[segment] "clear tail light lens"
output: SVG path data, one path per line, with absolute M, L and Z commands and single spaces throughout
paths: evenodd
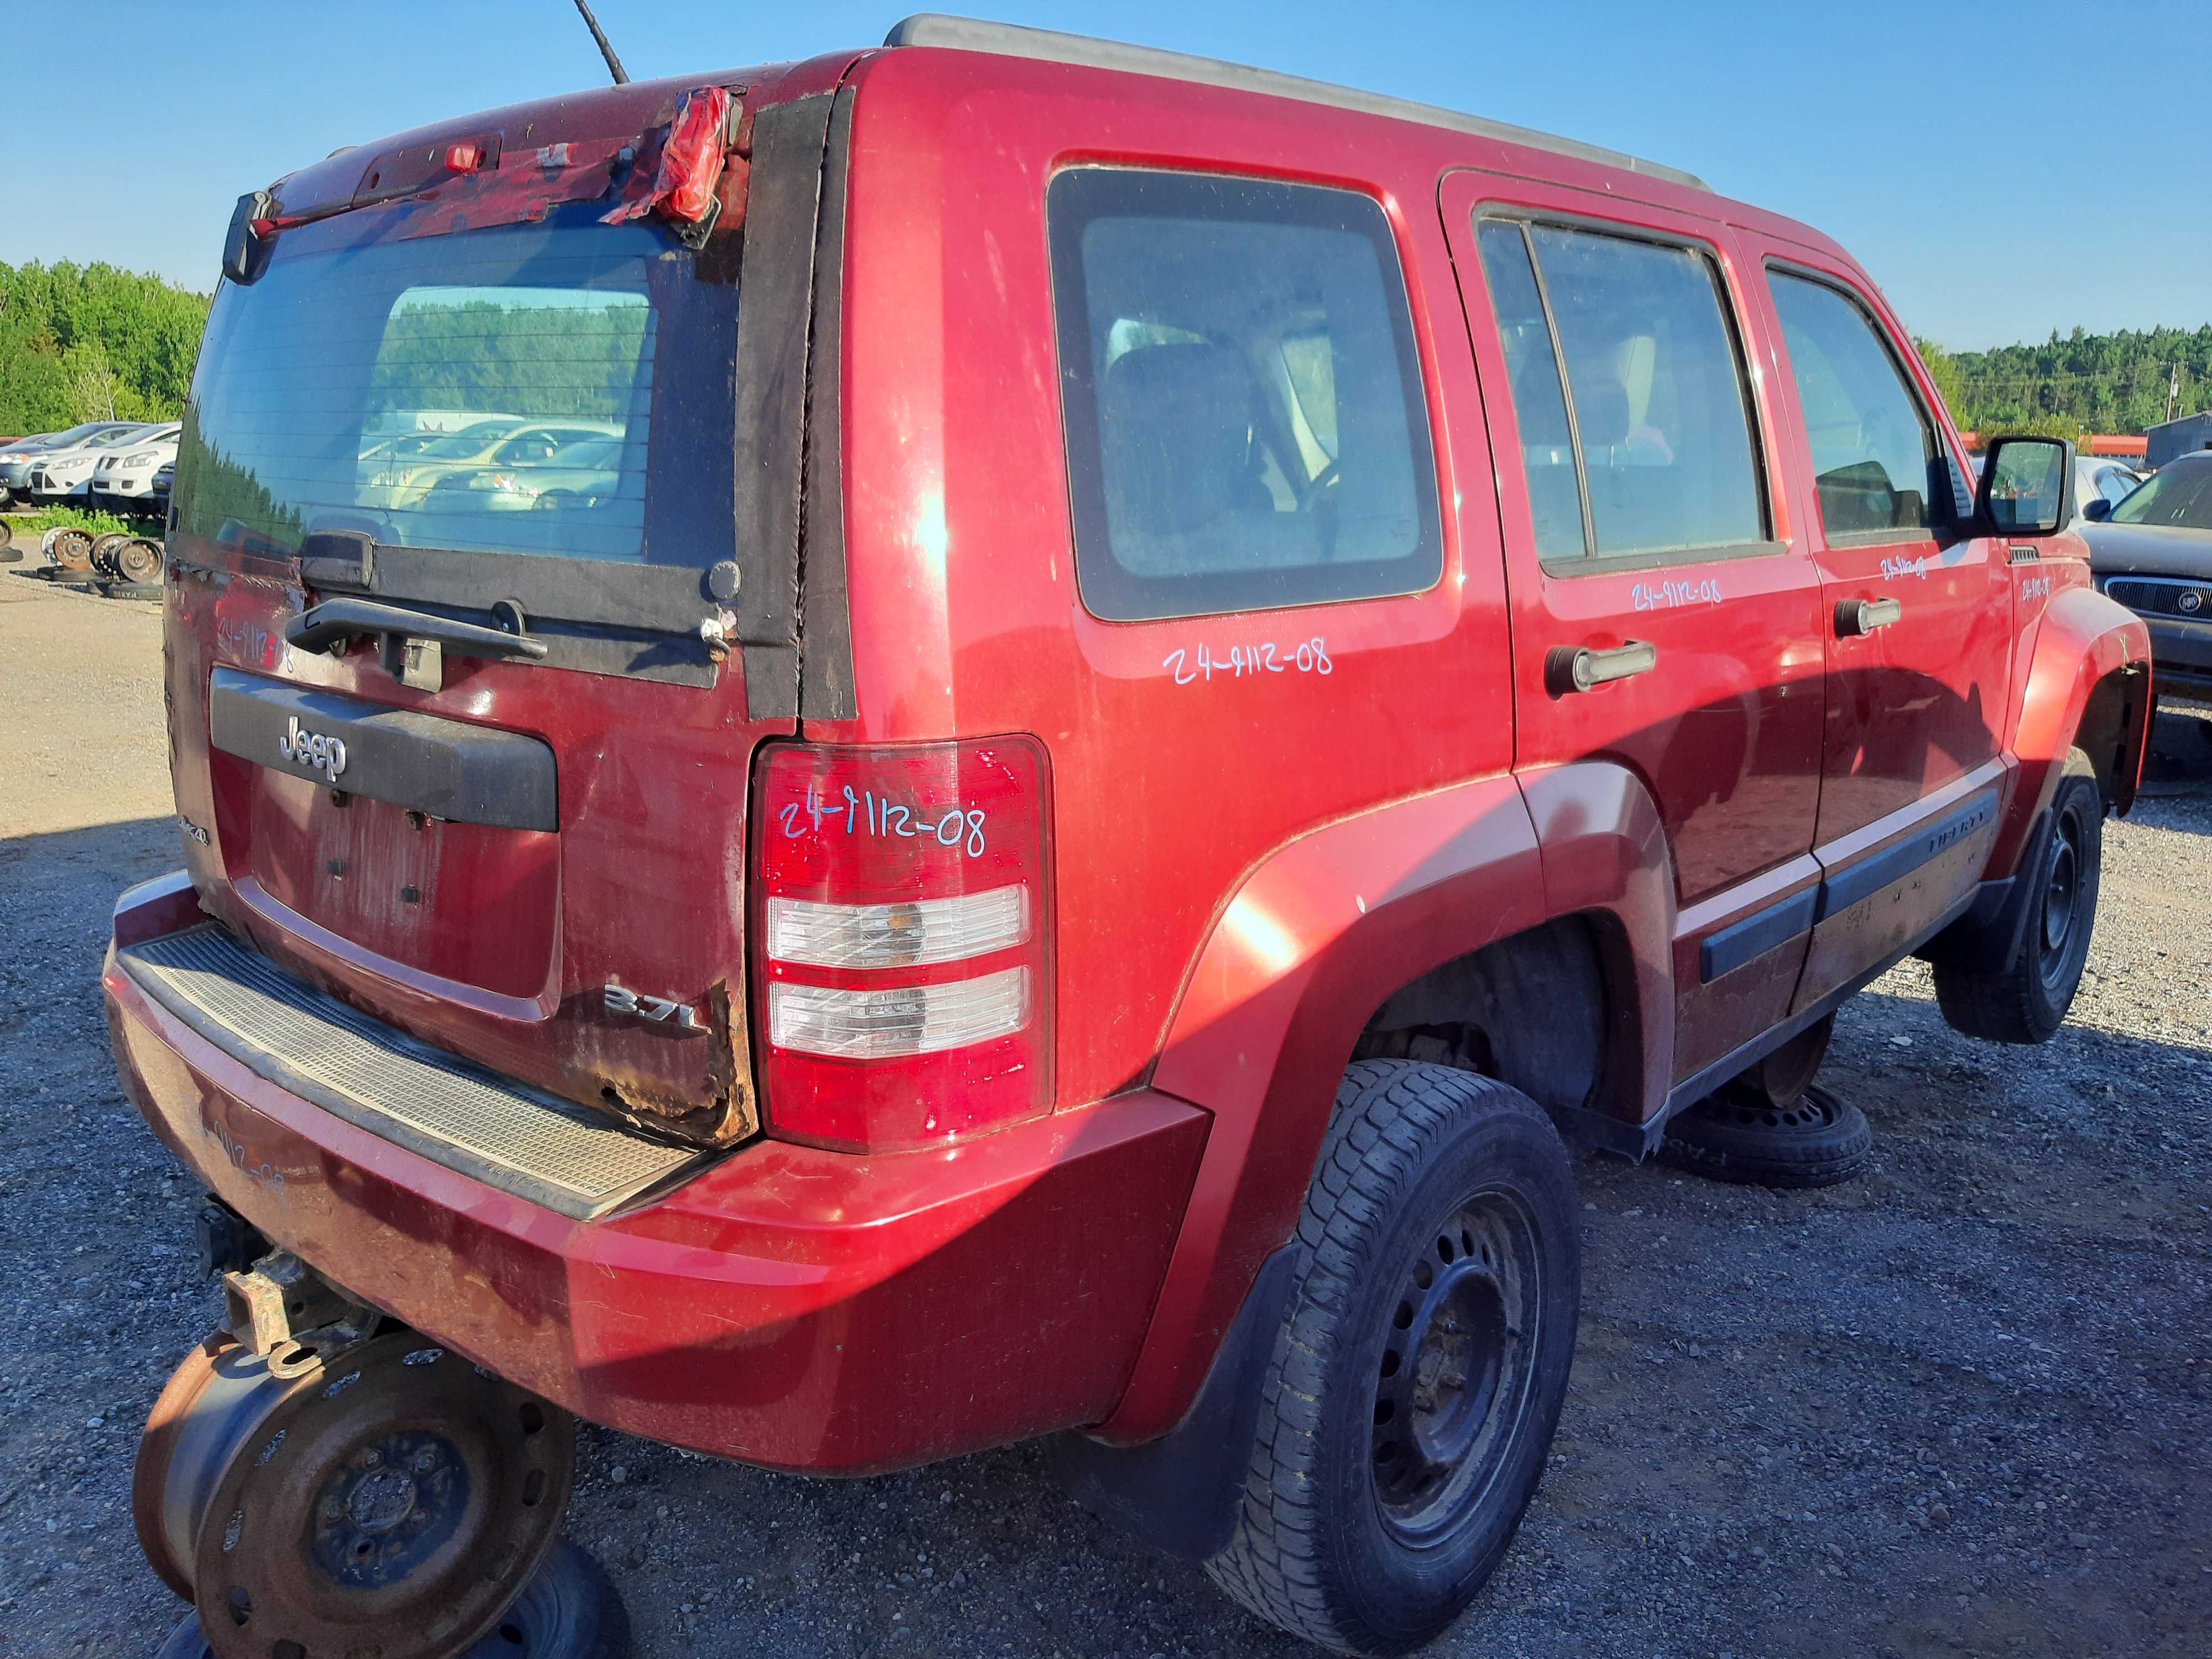
M 781 962 L 838 968 L 896 967 L 964 960 L 1021 944 L 1029 937 L 1029 891 L 1025 884 L 952 897 L 870 904 L 838 904 L 773 896 L 767 904 L 767 948 L 771 957 Z
M 1042 1113 L 1049 1104 L 1048 787 L 1044 755 L 1033 739 L 1008 738 L 895 747 L 774 744 L 764 750 L 756 783 L 753 954 L 763 1028 L 763 1102 L 772 1134 L 851 1150 L 915 1147 L 995 1127 Z
M 1030 975 L 1027 968 L 1013 968 L 969 980 L 868 991 L 778 981 L 769 987 L 770 1042 L 776 1047 L 813 1054 L 857 1059 L 885 1059 L 933 1053 L 1012 1036 L 1029 1023 Z

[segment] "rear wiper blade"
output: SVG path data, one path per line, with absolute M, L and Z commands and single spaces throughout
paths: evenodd
M 289 643 L 304 650 L 322 650 L 364 635 L 378 637 L 386 668 L 405 685 L 434 692 L 443 687 L 442 655 L 449 648 L 458 655 L 536 662 L 548 656 L 547 642 L 526 635 L 519 611 L 506 604 L 498 608 L 512 616 L 513 629 L 487 627 L 412 609 L 352 598 L 335 598 L 319 604 L 288 621 L 284 634 Z

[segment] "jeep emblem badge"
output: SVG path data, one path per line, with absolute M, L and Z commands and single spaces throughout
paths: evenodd
M 285 734 L 279 741 L 279 752 L 285 759 L 322 773 L 333 785 L 348 763 L 346 746 L 341 738 L 308 732 L 296 716 L 289 719 Z

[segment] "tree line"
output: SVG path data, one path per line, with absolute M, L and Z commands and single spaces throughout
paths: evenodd
M 0 435 L 53 430 L 92 419 L 174 419 L 181 413 L 211 298 L 174 286 L 155 276 L 127 272 L 107 264 L 0 264 Z
M 2042 345 L 2023 343 L 1983 352 L 1951 353 L 1929 340 L 1916 342 L 1960 428 L 1979 432 L 2027 432 L 2076 438 L 2086 433 L 2135 434 L 2160 421 L 2212 405 L 2212 323 L 2192 331 L 2165 327 L 2094 335 L 2077 326 L 2063 337 L 2056 330 Z

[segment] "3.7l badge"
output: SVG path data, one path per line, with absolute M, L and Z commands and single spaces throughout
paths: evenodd
M 279 752 L 285 759 L 322 773 L 333 784 L 346 767 L 347 751 L 345 743 L 338 738 L 308 732 L 296 716 L 289 718 L 286 732 L 279 742 Z

